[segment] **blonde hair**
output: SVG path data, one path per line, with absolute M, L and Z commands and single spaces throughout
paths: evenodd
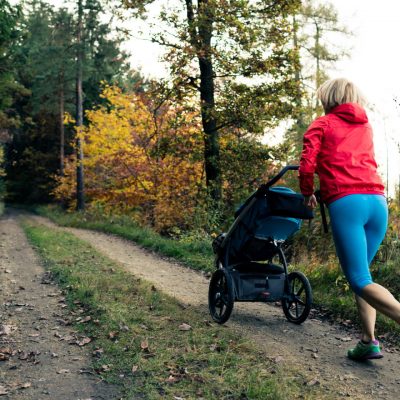
M 321 102 L 323 106 L 325 113 L 329 113 L 333 108 L 341 104 L 348 103 L 356 103 L 364 107 L 367 101 L 356 85 L 344 78 L 338 78 L 336 79 L 332 79 L 325 82 L 318 88 L 316 93 L 317 97 Z

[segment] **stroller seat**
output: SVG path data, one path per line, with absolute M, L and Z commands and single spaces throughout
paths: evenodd
M 262 219 L 257 222 L 255 232 L 254 238 L 268 240 L 266 239 L 284 240 L 288 239 L 292 235 L 300 229 L 302 221 L 300 219 L 287 217 L 277 216 L 269 216 Z

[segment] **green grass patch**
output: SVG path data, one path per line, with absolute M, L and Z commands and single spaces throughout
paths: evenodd
M 341 270 L 337 260 L 333 259 L 324 264 L 315 264 L 315 261 L 308 264 L 298 264 L 295 268 L 304 272 L 310 281 L 311 285 L 313 289 L 314 303 L 329 315 L 340 321 L 347 320 L 360 324 L 358 313 L 353 293 L 346 279 Z M 375 282 L 380 284 L 388 289 L 395 295 L 400 293 L 400 272 L 397 266 L 392 263 L 386 264 L 376 263 L 370 268 Z M 389 340 L 398 344 L 400 343 L 400 327 L 395 322 L 381 314 L 377 312 L 376 331 L 377 336 L 383 335 Z
M 161 254 L 183 262 L 188 266 L 197 270 L 210 271 L 214 270 L 213 262 L 214 258 L 211 246 L 211 241 L 209 237 L 202 238 L 197 236 L 187 235 L 179 239 L 174 239 L 163 237 L 149 228 L 141 227 L 130 218 L 125 216 L 110 216 L 87 212 L 83 213 L 67 213 L 56 207 L 48 206 L 39 206 L 33 210 L 39 214 L 48 217 L 59 225 L 96 230 L 107 233 L 111 233 L 135 242 L 146 248 L 153 250 Z
M 26 222 L 24 226 L 26 234 L 39 253 L 45 266 L 64 290 L 68 304 L 73 309 L 80 308 L 84 310 L 81 316 L 90 316 L 91 320 L 86 323 L 77 323 L 77 328 L 93 339 L 93 350 L 98 349 L 93 359 L 94 368 L 109 382 L 121 385 L 124 398 L 165 399 L 183 398 L 187 399 L 268 399 L 321 398 L 316 389 L 303 385 L 305 379 L 299 371 L 282 371 L 261 352 L 250 343 L 228 329 L 209 322 L 199 310 L 180 306 L 175 300 L 161 293 L 151 285 L 125 272 L 116 264 L 98 253 L 86 243 L 67 233 Z M 181 330 L 182 323 L 190 325 L 190 330 Z

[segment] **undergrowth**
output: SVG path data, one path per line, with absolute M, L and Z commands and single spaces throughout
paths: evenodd
M 340 268 L 330 234 L 321 234 L 321 225 L 313 223 L 309 228 L 306 222 L 296 238 L 291 269 L 303 271 L 310 281 L 312 287 L 315 306 L 322 309 L 324 313 L 340 321 L 349 320 L 359 324 L 358 316 L 353 294 Z M 110 217 L 87 213 L 66 213 L 55 207 L 40 207 L 35 210 L 40 214 L 48 217 L 60 225 L 92 229 L 116 234 L 162 254 L 176 259 L 197 270 L 213 271 L 213 257 L 211 245 L 212 238 L 207 236 L 203 238 L 197 234 L 188 234 L 177 239 L 166 238 L 161 236 L 150 229 L 141 227 L 126 217 Z M 375 281 L 386 287 L 397 297 L 400 293 L 400 274 L 397 254 L 393 244 L 393 233 L 389 229 L 387 238 L 382 245 L 376 261 L 372 267 L 372 273 Z M 400 342 L 400 330 L 394 322 L 383 316 L 378 314 L 377 319 L 377 333 L 386 337 L 391 337 L 395 342 Z M 390 252 L 391 258 L 386 257 Z

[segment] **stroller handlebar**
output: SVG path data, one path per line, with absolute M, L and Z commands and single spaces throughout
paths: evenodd
M 290 165 L 285 167 L 278 173 L 278 174 L 269 181 L 266 184 L 267 187 L 269 187 L 273 185 L 281 179 L 285 173 L 291 170 L 298 170 L 300 166 L 296 165 Z

